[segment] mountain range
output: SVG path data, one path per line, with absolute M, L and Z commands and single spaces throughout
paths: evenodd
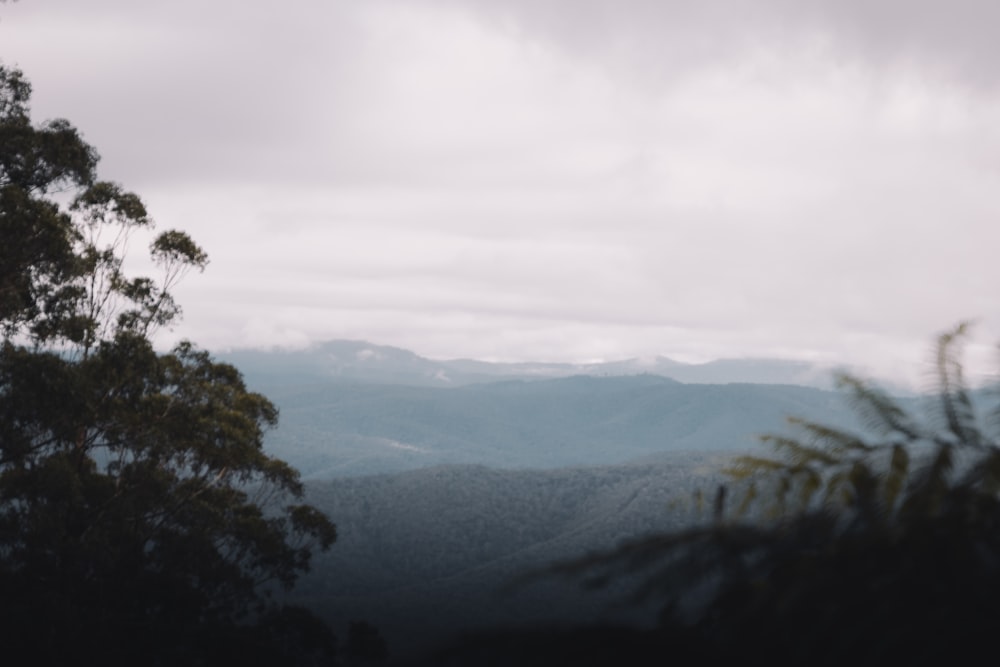
M 469 360 L 435 361 L 401 349 L 356 341 L 334 341 L 297 351 L 241 350 L 217 356 L 241 369 L 250 388 L 269 397 L 280 409 L 279 427 L 266 435 L 265 449 L 298 469 L 306 482 L 306 499 L 328 514 L 338 526 L 338 544 L 318 558 L 291 598 L 316 610 L 337 628 L 361 618 L 380 627 L 395 657 L 413 656 L 456 640 L 461 631 L 543 624 L 634 623 L 655 618 L 655 609 L 616 606 L 625 590 L 582 592 L 580 582 L 548 578 L 512 593 L 500 593 L 520 575 L 652 532 L 677 529 L 699 519 L 690 502 L 696 489 L 710 493 L 723 479 L 722 468 L 733 453 L 765 453 L 757 435 L 787 433 L 789 415 L 848 430 L 862 430 L 843 395 L 830 390 L 830 371 L 804 363 L 775 360 L 732 360 L 693 365 L 662 358 L 598 364 L 498 364 Z M 904 407 L 913 408 L 918 398 L 903 398 Z
M 501 364 L 467 360 L 433 361 L 402 349 L 355 341 L 333 341 L 304 350 L 246 350 L 218 356 L 241 369 L 250 387 L 268 396 L 280 409 L 280 425 L 267 438 L 268 449 L 312 479 L 398 472 L 444 464 L 475 464 L 507 468 L 547 468 L 604 465 L 650 460 L 670 451 L 733 451 L 753 449 L 759 435 L 782 431 L 789 415 L 842 426 L 854 425 L 842 395 L 810 385 L 821 385 L 822 369 L 795 361 L 735 360 L 696 365 L 683 364 L 663 358 L 587 365 L 533 363 Z
M 251 381 L 260 381 L 268 384 L 312 381 L 345 381 L 439 387 L 452 387 L 514 379 L 526 380 L 551 379 L 583 375 L 598 377 L 629 376 L 643 374 L 667 377 L 684 383 L 711 384 L 740 383 L 763 384 L 788 384 L 830 389 L 833 385 L 831 368 L 806 362 L 775 359 L 728 359 L 699 364 L 688 364 L 660 356 L 599 363 L 547 363 L 543 362 L 501 363 L 465 359 L 432 360 L 400 348 L 350 340 L 334 340 L 298 350 L 276 349 L 271 350 L 243 349 L 218 354 L 218 359 L 237 365 Z

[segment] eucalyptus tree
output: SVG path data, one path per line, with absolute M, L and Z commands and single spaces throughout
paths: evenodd
M 313 549 L 327 549 L 335 539 L 335 527 L 323 514 L 301 501 L 303 489 L 295 470 L 263 452 L 262 438 L 279 416 L 271 401 L 247 389 L 239 372 L 185 341 L 166 354 L 153 349 L 153 334 L 176 321 L 181 312 L 170 291 L 187 272 L 204 270 L 208 255 L 185 233 L 172 230 L 150 236 L 154 224 L 140 198 L 116 184 L 97 180 L 98 154 L 65 119 L 35 124 L 29 114 L 31 86 L 18 69 L 0 66 L 0 389 L 0 635 L 9 651 L 20 646 L 46 665 L 95 657 L 107 662 L 198 664 L 238 647 L 250 658 L 291 660 L 293 652 L 331 655 L 332 639 L 296 611 L 282 610 L 270 593 L 277 587 L 290 587 L 309 564 Z M 147 234 L 154 276 L 131 276 L 126 269 L 126 251 L 137 234 Z

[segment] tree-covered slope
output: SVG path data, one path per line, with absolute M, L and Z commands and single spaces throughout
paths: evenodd
M 659 464 L 542 470 L 503 470 L 477 466 L 441 466 L 402 473 L 309 483 L 309 501 L 338 517 L 338 548 L 319 556 L 297 595 L 339 627 L 358 617 L 377 625 L 397 654 L 441 643 L 462 629 L 554 622 L 581 622 L 621 617 L 622 609 L 608 608 L 610 597 L 590 595 L 571 582 L 548 581 L 503 593 L 502 589 L 521 574 L 637 535 L 678 527 L 703 514 L 691 502 L 692 490 L 715 483 L 723 456 L 679 452 Z
M 444 389 L 396 385 L 326 383 L 294 387 L 264 387 L 281 410 L 281 428 L 269 435 L 268 449 L 303 471 L 306 478 L 318 478 L 400 471 L 442 464 L 479 464 L 509 468 L 554 467 L 612 464 L 651 457 L 668 451 L 729 451 L 753 448 L 757 434 L 782 430 L 787 415 L 800 415 L 833 423 L 851 423 L 841 396 L 831 392 L 787 385 L 685 385 L 659 376 L 595 377 L 580 376 L 547 381 L 510 381 Z

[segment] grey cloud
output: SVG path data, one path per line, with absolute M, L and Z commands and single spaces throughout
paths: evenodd
M 509 0 L 501 3 L 488 0 L 425 0 L 426 4 L 459 7 L 492 22 L 502 22 L 526 39 L 539 39 L 599 61 L 619 60 L 618 75 L 626 75 L 629 68 L 642 73 L 645 84 L 662 76 L 664 81 L 689 74 L 692 68 L 736 61 L 764 48 L 792 58 L 829 49 L 840 59 L 878 68 L 902 66 L 916 67 L 926 73 L 993 90 L 1000 81 L 1000 73 L 994 65 L 1000 55 L 1000 43 L 993 28 L 1000 22 L 1000 5 L 990 0 L 774 0 L 704 0 L 696 3 L 683 0 L 622 0 L 614 2 L 599 0 Z
M 150 182 L 195 181 L 206 178 L 234 181 L 269 180 L 282 173 L 300 181 L 323 167 L 327 157 L 320 151 L 303 152 L 344 116 L 357 113 L 351 96 L 361 74 L 354 70 L 360 32 L 352 3 L 281 2 L 201 2 L 141 3 L 105 0 L 92 2 L 19 3 L 0 9 L 0 35 L 6 31 L 4 58 L 24 52 L 28 56 L 14 60 L 35 84 L 35 108 L 42 117 L 68 116 L 103 153 L 105 173 L 139 187 Z
M 120 0 L 25 2 L 0 5 L 0 57 L 22 66 L 35 85 L 38 114 L 69 117 L 104 154 L 104 174 L 140 191 L 163 226 L 187 228 L 213 258 L 208 273 L 191 277 L 178 294 L 187 318 L 177 332 L 214 348 L 246 344 L 298 344 L 330 337 L 369 338 L 435 356 L 571 359 L 659 354 L 708 357 L 744 354 L 863 359 L 889 367 L 901 354 L 922 353 L 930 335 L 960 318 L 983 316 L 984 332 L 1000 330 L 992 295 L 1000 275 L 990 251 L 997 247 L 998 101 L 991 96 L 1000 41 L 990 35 L 997 16 L 992 4 L 836 0 L 680 1 L 410 0 L 137 3 Z

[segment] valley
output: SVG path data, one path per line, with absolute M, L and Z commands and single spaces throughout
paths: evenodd
M 462 632 L 509 627 L 543 627 L 593 623 L 649 623 L 656 609 L 628 604 L 628 583 L 620 580 L 612 590 L 586 591 L 578 580 L 547 577 L 511 588 L 522 575 L 648 534 L 682 528 L 708 517 L 696 493 L 711 493 L 726 479 L 721 470 L 733 454 L 764 452 L 756 436 L 785 430 L 785 418 L 792 415 L 857 428 L 842 395 L 812 386 L 766 383 L 686 383 L 655 373 L 561 374 L 526 365 L 499 368 L 476 362 L 456 362 L 466 381 L 442 387 L 427 378 L 442 377 L 442 368 L 409 352 L 362 343 L 328 345 L 353 363 L 324 368 L 317 359 L 258 355 L 241 367 L 253 389 L 269 396 L 280 409 L 280 425 L 265 440 L 269 452 L 298 468 L 307 484 L 307 500 L 330 516 L 338 526 L 338 541 L 328 553 L 318 555 L 291 598 L 318 611 L 338 629 L 358 619 L 378 627 L 395 656 L 414 656 L 456 640 Z M 734 362 L 730 367 L 747 369 L 754 364 Z

